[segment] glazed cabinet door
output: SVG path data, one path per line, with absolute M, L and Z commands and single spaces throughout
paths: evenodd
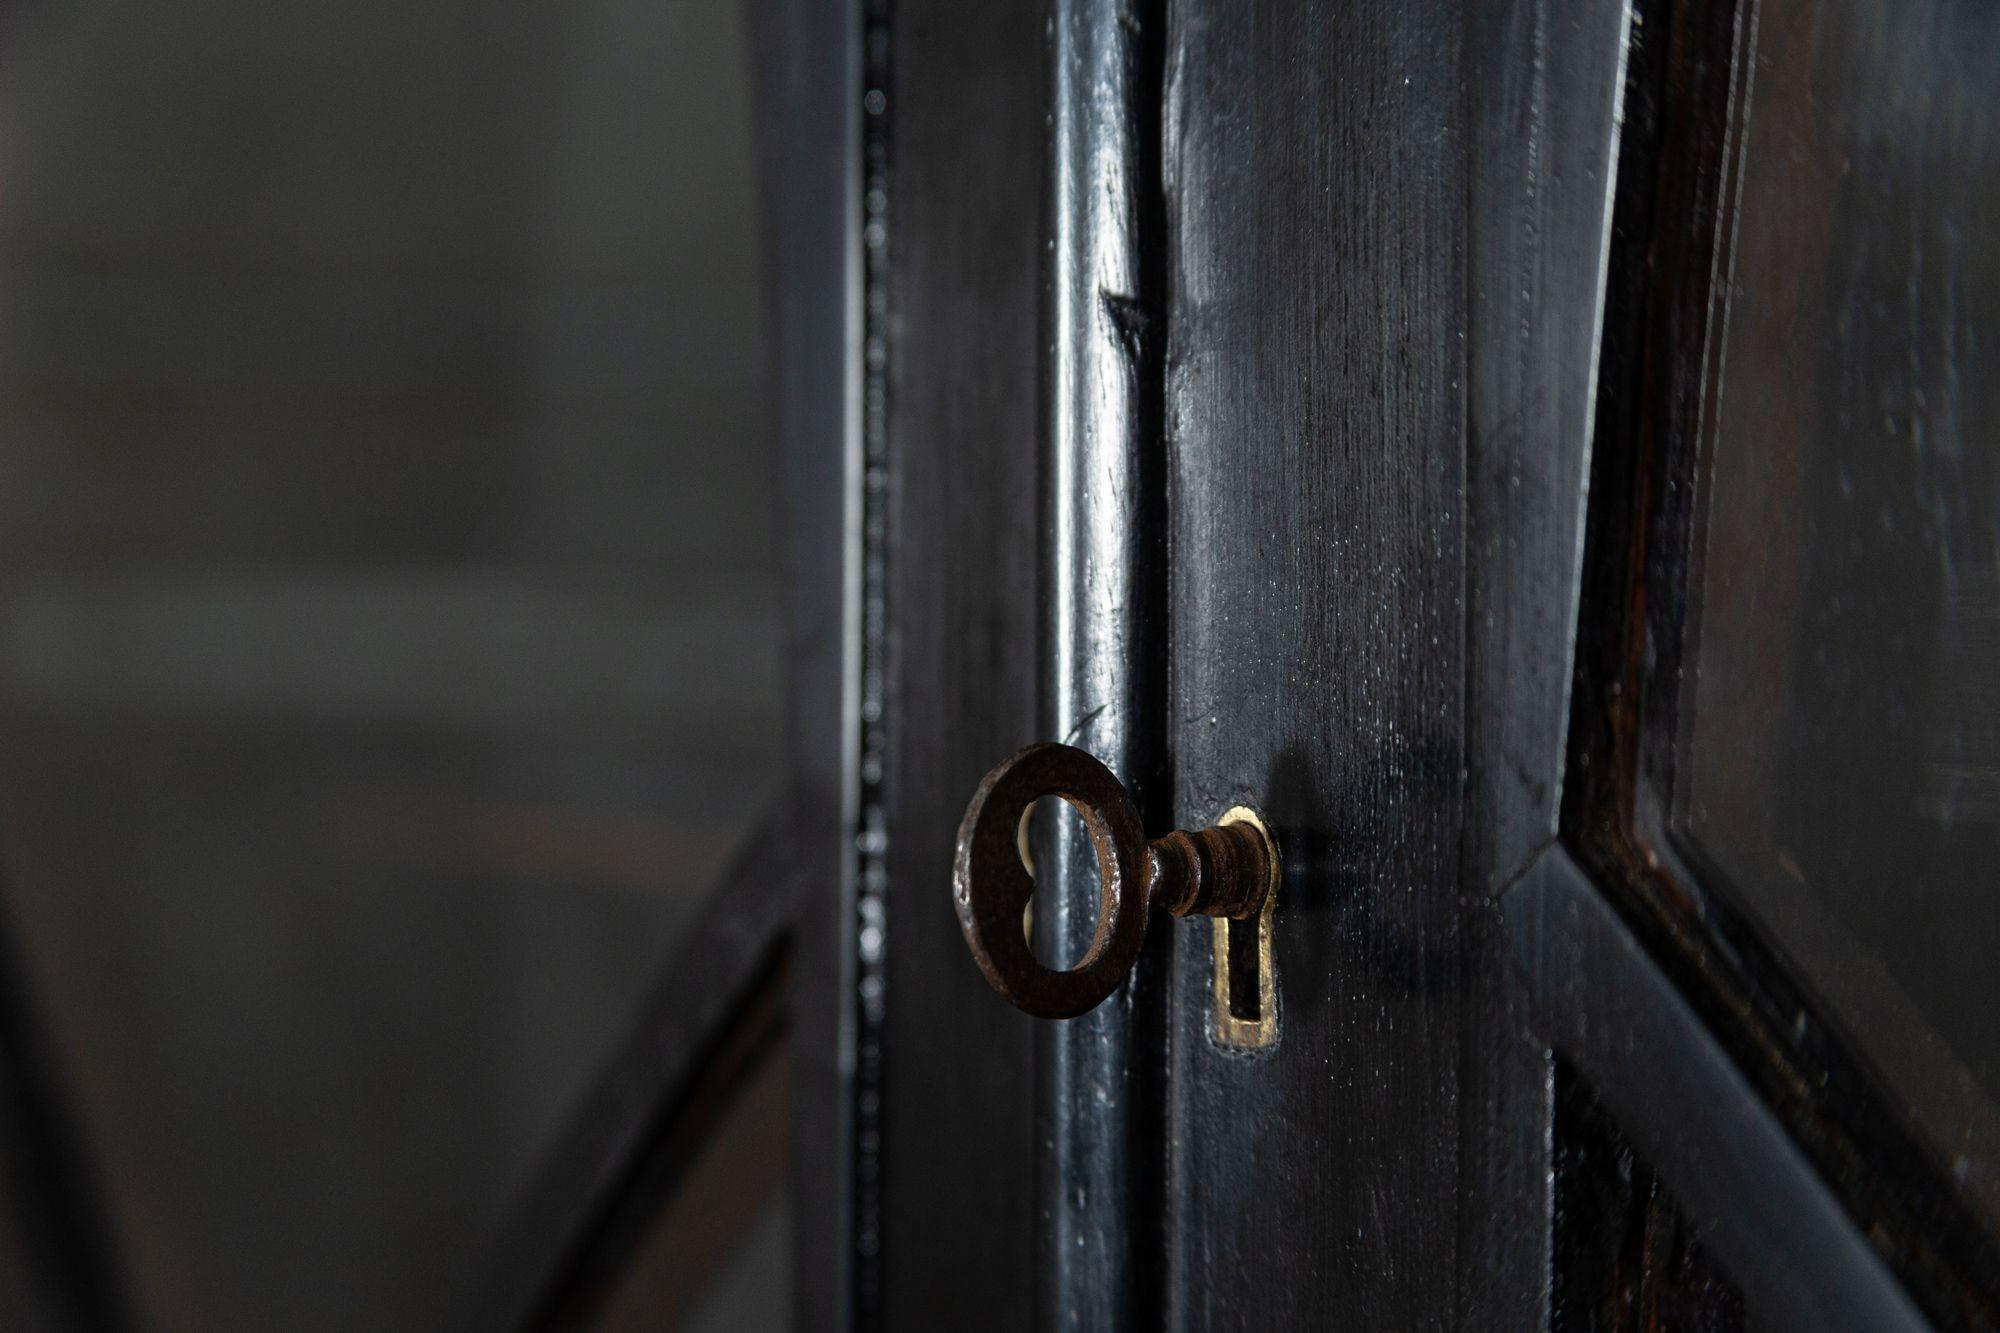
M 1989 1326 L 1996 1318 L 1989 1079 L 1994 636 L 1991 406 L 1971 369 L 1994 329 L 2000 273 L 1976 238 L 1995 233 L 1996 25 L 1949 0 L 1582 0 L 1054 1 L 1047 11 L 898 0 L 857 16 L 850 706 L 846 896 L 823 940 L 844 1021 L 842 1321 L 895 1327 L 1502 1328 Z M 1148 837 L 1249 809 L 1274 833 L 1283 869 L 1268 909 L 1238 920 L 1153 912 L 1130 976 L 1080 1017 L 1029 1019 L 987 987 L 953 911 L 954 833 L 983 772 L 1036 740 L 1088 751 L 1122 784 Z M 1084 822 L 1045 806 L 1027 826 L 1034 954 L 1050 966 L 1085 958 L 1109 892 Z

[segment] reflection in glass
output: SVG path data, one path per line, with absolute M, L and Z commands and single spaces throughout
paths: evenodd
M 2000 926 L 2000 389 L 1989 372 L 2000 337 L 2000 250 L 2000 19 L 1990 6 L 1943 0 L 1892 6 L 1868 0 L 1769 0 L 1760 12 L 1729 306 L 1716 397 L 1696 645 L 1684 716 L 1691 718 L 1682 796 L 1687 830 L 1744 894 L 1925 1125 L 1944 1160 L 1992 1202 L 2000 1076 L 2000 1010 L 1993 981 Z
M 10 11 L 0 57 L 0 836 L 8 915 L 48 1012 L 145 1319 L 158 1327 L 429 1327 L 611 1044 L 690 906 L 773 781 L 780 688 L 773 466 L 766 440 L 746 51 L 730 0 L 495 5 L 486 0 L 201 0 L 135 6 L 78 0 Z

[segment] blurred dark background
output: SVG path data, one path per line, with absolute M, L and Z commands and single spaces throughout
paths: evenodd
M 776 783 L 781 676 L 776 544 L 746 30 L 733 1 L 326 0 L 48 0 L 8 7 L 0 23 L 0 882 L 18 985 L 43 1025 L 139 1316 L 155 1328 L 438 1326 L 600 1066 L 705 886 Z M 714 1326 L 778 1321 L 785 1307 L 783 1206 L 774 1193 L 691 1311 Z M 0 1303 L 28 1302 L 13 1252 L 0 1261 Z

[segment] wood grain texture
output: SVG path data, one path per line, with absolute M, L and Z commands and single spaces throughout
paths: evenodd
M 1032 1022 L 991 992 L 973 964 L 952 912 L 949 889 L 953 831 L 982 773 L 1036 735 L 1036 366 L 1042 170 L 1042 20 L 1036 8 L 909 0 L 893 14 L 892 147 L 889 189 L 888 671 L 888 763 L 884 781 L 886 1007 L 882 1037 L 882 1325 L 913 1330 L 1027 1327 L 1032 1321 L 1036 1237 Z
M 1584 504 L 1629 15 L 1626 0 L 1509 0 L 1468 10 L 1467 109 L 1470 118 L 1467 383 L 1467 803 L 1462 864 L 1467 919 L 1463 945 L 1465 1012 L 1460 1067 L 1461 1149 L 1469 1192 L 1486 1206 L 1461 1209 L 1458 1315 L 1462 1327 L 1543 1324 L 1549 1308 L 1553 1067 L 1498 929 L 1497 896 L 1556 832 L 1576 621 Z
M 1686 386 L 1627 383 L 1651 273 L 1653 192 L 1679 188 L 1660 151 L 1657 45 L 1632 56 L 1625 0 L 1512 0 L 1486 5 L 1170 0 L 1162 77 L 1163 271 L 1107 295 L 1164 310 L 1163 497 L 1123 493 L 1150 473 L 1080 474 L 1057 503 L 1119 502 L 1134 525 L 1161 515 L 1167 594 L 1163 627 L 1136 601 L 1111 606 L 1135 654 L 1162 653 L 1168 669 L 1159 770 L 1120 774 L 1143 789 L 1166 774 L 1173 807 L 1148 818 L 1194 827 L 1245 801 L 1273 820 L 1287 858 L 1276 923 L 1278 1044 L 1266 1053 L 1224 1051 L 1212 1034 L 1210 923 L 1158 920 L 1148 954 L 1167 971 L 1163 1045 L 1067 1042 L 1076 1086 L 1116 1093 L 1153 1086 L 1165 1119 L 1156 1158 L 1095 1174 L 1057 1170 L 1064 1216 L 1035 1212 L 1005 1168 L 1021 1106 L 997 1070 L 1020 1053 L 946 933 L 927 916 L 958 794 L 1014 743 L 1034 674 L 1050 680 L 1061 642 L 1020 660 L 996 625 L 1025 627 L 1056 583 L 994 570 L 1028 534 L 1029 465 L 988 453 L 1004 430 L 1029 431 L 1003 386 L 1030 318 L 1027 254 L 1001 260 L 1033 212 L 1009 180 L 1037 150 L 1021 100 L 1033 85 L 1015 19 L 926 7 L 899 10 L 898 37 L 900 115 L 926 95 L 923 193 L 898 196 L 896 510 L 896 763 L 891 834 L 892 980 L 925 1009 L 891 1008 L 887 1291 L 896 1322 L 1027 1323 L 1033 1281 L 1054 1284 L 1044 1317 L 1158 1310 L 1167 1327 L 1535 1327 L 1548 1325 L 1558 1135 L 1553 1041 L 1618 1055 L 1629 1078 L 1599 1090 L 1699 1226 L 1767 1228 L 1728 1256 L 1754 1311 L 1837 1308 L 1864 1326 L 1906 1318 L 1897 1290 L 1856 1263 L 1849 1223 L 1800 1159 L 1799 1122 L 1780 1126 L 1738 1073 L 1757 1062 L 1709 1037 L 1729 990 L 1697 965 L 1622 990 L 1550 958 L 1560 932 L 1519 936 L 1524 866 L 1550 860 L 1564 800 L 1602 831 L 1631 818 L 1629 787 L 1579 802 L 1576 791 L 1618 781 L 1596 731 L 1637 722 L 1587 692 L 1638 678 L 1624 650 L 1660 645 L 1685 608 L 1679 596 L 1628 598 L 1647 565 L 1632 474 L 1654 466 L 1628 427 Z M 1604 588 L 1584 589 L 1585 481 L 1592 437 L 1623 452 L 1589 512 Z M 1724 58 L 1680 81 L 1719 147 L 1728 104 L 1703 90 L 1734 67 Z M 950 640 L 956 595 L 1001 599 L 977 648 Z M 1008 1246 L 1024 1206 L 1042 1246 L 1078 1244 L 1077 1262 L 1039 1265 Z M 898 1105 L 977 1134 L 976 1160 L 953 1159 L 935 1124 L 901 1121 Z M 1613 954 L 1652 965 L 1580 880 Z M 1144 6 L 1078 3 L 1098 18 L 1143 27 Z M 976 309 L 984 362 L 949 345 Z M 1142 1193 L 1156 1161 L 1165 1193 L 1157 1235 Z M 1670 1097 L 1701 1074 L 1737 1100 Z M 940 1205 L 942 1192 L 995 1186 L 971 1208 Z M 1978 1277 L 1980 1249 L 1945 1276 Z
M 1280 1036 L 1269 1057 L 1243 1059 L 1210 1044 L 1208 923 L 1176 922 L 1170 1065 L 1168 1315 L 1172 1327 L 1440 1327 L 1454 1318 L 1458 1209 L 1485 1203 L 1462 1195 L 1458 1139 L 1460 844 L 1464 822 L 1464 377 L 1466 149 L 1459 7 L 1440 3 L 1179 4 L 1170 23 L 1165 168 L 1171 241 L 1167 386 L 1172 564 L 1172 722 L 1177 820 L 1187 824 L 1248 799 L 1274 819 L 1288 862 L 1274 925 Z

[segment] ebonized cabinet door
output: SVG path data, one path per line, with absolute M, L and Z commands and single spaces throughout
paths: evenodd
M 848 1017 L 839 1113 L 817 1131 L 846 1173 L 817 1187 L 845 1222 L 829 1320 L 873 1326 L 1500 1328 L 1991 1326 L 1999 1317 L 1989 1117 L 1997 616 L 1993 395 L 1975 371 L 1998 329 L 2000 34 L 1956 0 L 1249 1 L 1057 2 L 1050 13 L 903 0 L 855 14 L 855 313 L 848 592 L 853 609 L 845 894 L 805 972 Z M 1286 855 L 1264 972 L 1253 933 L 1160 917 L 1129 986 L 1084 1019 L 1038 1025 L 984 989 L 947 904 L 951 830 L 982 771 L 1033 739 L 1064 739 L 1103 757 L 1133 789 L 1150 827 L 1196 827 L 1245 802 L 1274 823 Z M 1035 905 L 1043 949 L 1074 952 L 1095 916 L 1087 859 L 1047 864 Z

